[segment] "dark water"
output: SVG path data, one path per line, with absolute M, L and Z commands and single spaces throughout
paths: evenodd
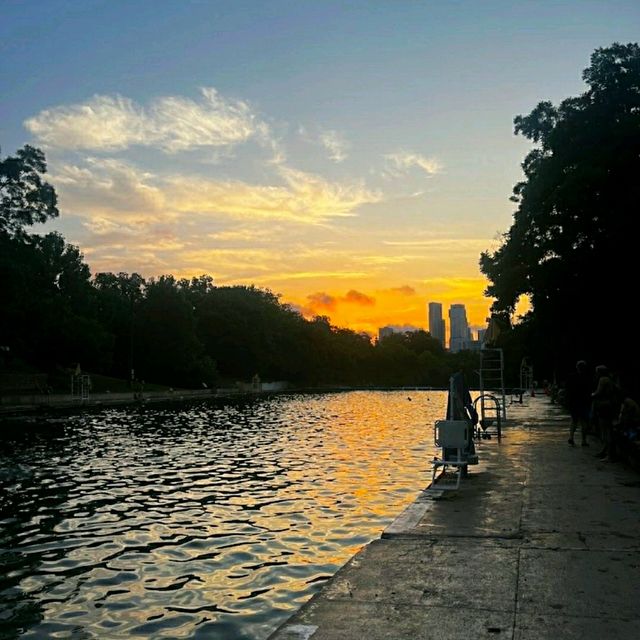
M 165 409 L 117 409 L 67 418 L 59 423 L 3 428 L 0 437 L 0 638 L 198 638 L 233 640 L 262 640 L 317 590 L 357 549 L 379 535 L 426 484 L 434 420 L 443 417 L 445 398 L 441 392 L 402 392 L 283 396 L 246 402 Z

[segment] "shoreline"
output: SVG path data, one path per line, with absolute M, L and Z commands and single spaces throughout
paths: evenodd
M 557 637 L 595 640 L 604 637 L 640 637 L 640 614 L 636 605 L 640 584 L 640 540 L 636 534 L 640 526 L 639 473 L 621 464 L 607 464 L 593 459 L 594 448 L 568 447 L 567 438 L 570 419 L 561 408 L 543 398 L 530 398 L 526 405 L 513 407 L 502 439 L 478 442 L 479 463 L 462 482 L 461 489 L 437 500 L 425 490 L 376 539 L 363 547 L 305 604 L 269 636 L 268 640 L 382 640 L 395 638 L 407 640 L 489 638 L 528 640 Z
M 55 413 L 72 411 L 97 410 L 109 407 L 136 406 L 145 406 L 149 404 L 174 403 L 184 403 L 196 401 L 236 400 L 291 394 L 335 393 L 359 391 L 398 392 L 429 391 L 447 391 L 443 388 L 433 387 L 346 387 L 337 385 L 317 388 L 305 387 L 289 387 L 285 389 L 273 390 L 250 391 L 228 388 L 213 390 L 187 390 L 137 392 L 95 393 L 84 399 L 68 394 L 30 394 L 0 397 L 0 418 L 27 417 Z

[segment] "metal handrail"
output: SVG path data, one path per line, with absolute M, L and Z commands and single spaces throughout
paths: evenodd
M 474 409 L 477 411 L 476 405 L 480 400 L 480 417 L 476 431 L 477 437 L 485 438 L 489 436 L 486 432 L 487 427 L 491 425 L 494 421 L 488 422 L 487 420 L 486 403 L 489 401 L 493 402 L 495 410 L 495 416 L 498 440 L 501 440 L 502 411 L 500 401 L 494 394 L 487 393 L 483 393 L 473 400 Z

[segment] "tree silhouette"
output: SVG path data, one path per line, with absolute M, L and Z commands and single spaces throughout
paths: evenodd
M 525 321 L 530 350 L 544 370 L 567 370 L 576 358 L 598 359 L 637 375 L 637 345 L 631 288 L 636 270 L 637 239 L 636 222 L 640 192 L 640 48 L 638 44 L 617 44 L 594 51 L 590 65 L 582 74 L 588 88 L 582 95 L 565 99 L 557 106 L 542 101 L 529 115 L 515 117 L 515 133 L 525 136 L 537 145 L 523 161 L 524 180 L 515 185 L 512 200 L 518 204 L 513 223 L 497 252 L 481 254 L 480 266 L 491 282 L 486 293 L 494 298 L 493 311 L 512 313 L 520 295 L 529 295 L 533 309 Z
M 0 159 L 0 233 L 7 234 L 14 236 L 23 233 L 24 227 L 39 223 L 58 216 L 57 197 L 54 189 L 50 184 L 42 180 L 42 175 L 46 173 L 47 168 L 43 151 L 26 144 L 22 149 L 18 150 L 15 156 L 9 156 L 4 159 Z

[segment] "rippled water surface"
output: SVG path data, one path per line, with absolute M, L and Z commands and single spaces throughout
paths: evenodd
M 0 638 L 199 638 L 233 640 L 263 640 L 363 545 L 378 536 L 427 483 L 433 421 L 443 416 L 445 397 L 441 392 L 409 392 L 403 391 L 281 396 L 250 401 L 165 408 L 119 408 L 65 418 L 53 423 L 2 426 L 0 434 Z

